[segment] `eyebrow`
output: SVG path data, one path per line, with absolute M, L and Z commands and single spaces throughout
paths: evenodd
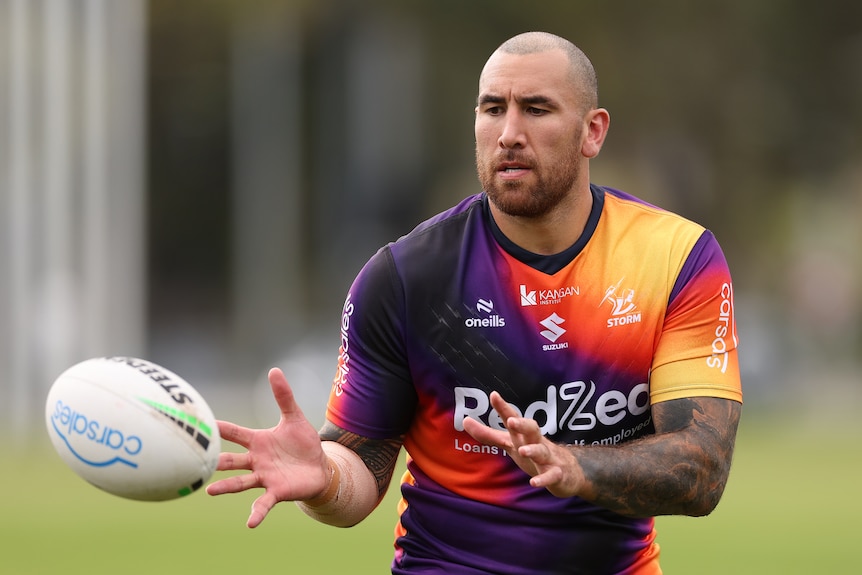
M 554 101 L 549 97 L 541 95 L 533 95 L 516 98 L 516 102 L 522 105 L 535 105 L 537 104 L 555 106 Z M 477 103 L 481 106 L 487 104 L 498 104 L 505 103 L 506 99 L 502 96 L 491 94 L 485 94 L 479 96 Z

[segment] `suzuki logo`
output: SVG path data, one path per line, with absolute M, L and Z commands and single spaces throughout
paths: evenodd
M 541 335 L 550 341 L 554 342 L 567 331 L 559 326 L 566 321 L 554 312 L 553 314 L 541 321 L 540 324 L 547 329 L 540 332 Z

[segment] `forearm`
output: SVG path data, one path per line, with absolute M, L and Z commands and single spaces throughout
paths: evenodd
M 330 481 L 323 493 L 314 499 L 296 503 L 306 514 L 323 523 L 335 526 L 348 527 L 356 524 L 369 515 L 387 492 L 402 444 L 402 438 L 375 440 L 363 437 L 347 431 L 328 421 L 319 432 L 323 448 L 329 460 Z
M 379 502 L 379 493 L 376 480 L 359 455 L 341 444 L 331 441 L 324 441 L 322 445 L 329 461 L 330 468 L 329 472 L 330 480 L 324 492 L 314 499 L 296 502 L 297 506 L 305 513 L 319 522 L 340 527 L 349 527 L 357 524 L 370 514 Z
M 621 514 L 631 516 L 650 516 L 676 514 L 695 516 L 706 515 L 714 509 L 722 495 L 728 477 L 741 405 L 731 401 L 700 399 L 696 400 L 679 400 L 671 404 L 654 406 L 654 410 L 664 411 L 659 418 L 664 424 L 657 434 L 643 439 L 613 447 L 570 447 L 583 478 L 579 493 L 584 499 Z M 717 421 L 726 422 L 716 426 Z
M 581 497 L 595 504 L 626 516 L 689 515 L 696 516 L 708 514 L 717 505 L 728 475 L 716 462 L 702 459 L 702 455 L 676 438 L 669 442 L 659 436 L 615 447 L 578 447 L 572 448 L 584 477 Z

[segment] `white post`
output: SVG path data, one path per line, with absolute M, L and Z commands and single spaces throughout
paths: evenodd
M 82 0 L 76 4 L 63 0 L 0 0 L 0 60 L 10 72 L 0 78 L 0 333 L 0 427 L 21 439 L 34 438 L 34 426 L 43 426 L 46 391 L 57 375 L 76 361 L 100 354 L 145 354 L 145 235 L 144 230 L 145 0 Z
M 73 343 L 76 325 L 80 325 L 80 319 L 74 316 L 78 310 L 76 298 L 79 287 L 75 275 L 73 256 L 76 206 L 73 198 L 71 130 L 72 115 L 71 54 L 70 5 L 64 0 L 47 0 L 43 7 L 43 42 L 44 62 L 42 78 L 43 91 L 41 100 L 44 110 L 41 128 L 44 163 L 41 168 L 44 179 L 38 223 L 42 242 L 40 274 L 37 278 L 36 294 L 35 325 L 39 342 L 37 377 L 46 380 L 54 377 L 71 364 L 74 357 Z
M 93 351 L 106 348 L 110 340 L 108 298 L 110 280 L 109 271 L 110 245 L 111 239 L 109 235 L 110 201 L 108 185 L 108 167 L 107 80 L 107 53 L 108 55 L 106 9 L 105 0 L 86 0 L 83 12 L 84 72 L 83 95 L 83 196 L 81 222 L 83 237 L 83 278 L 82 295 L 86 319 L 81 326 L 85 332 L 85 341 Z
M 2 402 L 12 429 L 20 434 L 26 423 L 30 406 L 28 385 L 32 382 L 31 341 L 31 294 L 34 264 L 31 200 L 34 186 L 32 156 L 33 150 L 31 118 L 33 94 L 30 75 L 33 57 L 31 48 L 32 4 L 24 0 L 13 0 L 8 4 L 9 16 L 4 36 L 8 38 L 10 74 L 8 108 L 8 171 L 3 184 L 8 190 L 7 204 L 9 209 L 4 211 L 3 227 L 8 239 L 7 249 L 9 298 L 2 304 L 8 308 L 9 322 L 2 332 L 0 343 L 4 348 L 5 361 L 2 376 L 8 383 L 6 400 Z
M 287 342 L 291 342 L 307 328 L 307 313 L 302 303 L 304 299 L 302 267 L 302 169 L 301 120 L 300 30 L 295 9 L 286 4 L 258 4 L 255 8 L 237 11 L 233 29 L 231 93 L 234 172 L 232 213 L 235 232 L 232 254 L 234 293 L 234 332 L 242 352 L 238 356 L 247 358 L 254 369 L 282 353 Z
M 108 238 L 107 259 L 101 262 L 99 281 L 104 282 L 107 300 L 102 305 L 108 323 L 103 336 L 107 342 L 92 346 L 88 354 L 117 353 L 147 356 L 146 319 L 146 150 L 146 18 L 147 2 L 143 0 L 125 0 L 121 2 L 98 0 L 94 4 L 105 8 L 107 17 L 104 27 L 107 43 L 103 93 L 106 100 L 102 113 L 105 124 L 106 165 L 102 167 L 107 189 L 100 195 L 109 211 L 105 232 Z M 91 304 L 101 305 L 93 298 Z

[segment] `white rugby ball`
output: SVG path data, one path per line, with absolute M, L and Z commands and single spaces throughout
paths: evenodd
M 65 463 L 82 478 L 104 491 L 129 499 L 152 501 L 168 500 L 188 495 L 202 486 L 215 471 L 221 446 L 220 438 L 214 415 L 202 396 L 188 383 L 174 373 L 149 361 L 128 357 L 107 357 L 86 360 L 71 367 L 59 376 L 50 389 L 46 404 L 46 420 L 49 435 L 56 450 Z

